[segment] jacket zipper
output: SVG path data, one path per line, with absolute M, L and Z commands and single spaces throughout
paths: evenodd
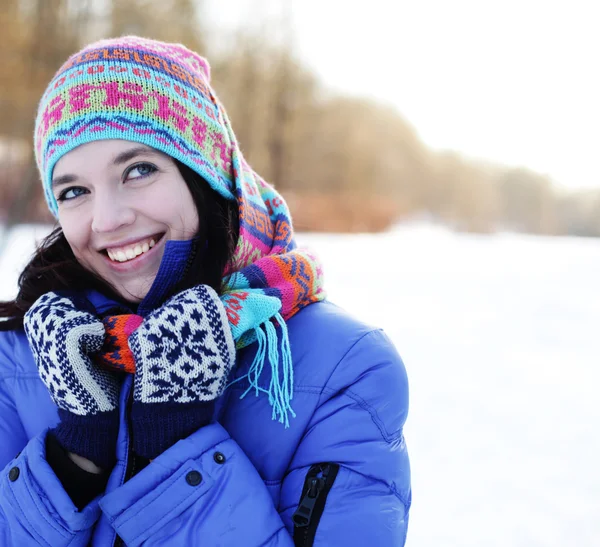
M 133 384 L 128 397 L 127 404 L 126 420 L 128 433 L 128 447 L 126 469 L 122 485 L 132 478 L 148 464 L 148 461 L 143 461 L 133 452 L 132 445 L 132 427 L 130 422 L 131 410 L 133 402 Z M 117 534 L 112 547 L 123 547 L 125 544 L 124 540 Z M 127 308 L 122 309 L 128 313 L 132 313 L 132 310 Z M 138 307 L 138 312 L 140 312 Z
M 295 547 L 313 547 L 317 527 L 324 510 L 327 497 L 339 470 L 339 464 L 327 462 L 311 466 L 306 476 L 299 505 L 292 517 L 294 525 L 294 539 Z
M 128 447 L 126 471 L 124 477 L 123 484 L 133 477 L 136 471 L 136 459 L 132 449 L 132 429 L 130 423 L 129 416 L 131 413 L 131 407 L 133 400 L 132 391 L 129 396 L 127 407 L 127 418 L 129 442 Z M 124 540 L 119 536 L 117 534 L 112 547 L 122 547 L 125 545 Z

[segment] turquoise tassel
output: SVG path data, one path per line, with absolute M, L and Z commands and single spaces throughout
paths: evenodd
M 293 398 L 293 383 L 294 379 L 292 358 L 287 325 L 281 315 L 277 314 L 275 318 L 280 326 L 282 335 L 281 336 L 281 345 L 283 368 L 283 386 L 282 393 L 285 398 L 284 408 L 291 413 L 292 417 L 297 417 L 291 406 L 291 401 Z
M 234 383 L 244 378 L 248 379 L 249 386 L 239 398 L 243 399 L 253 388 L 257 397 L 261 392 L 267 394 L 269 403 L 272 407 L 272 419 L 284 424 L 285 428 L 289 428 L 289 414 L 295 419 L 296 415 L 291 406 L 291 401 L 293 397 L 293 369 L 291 351 L 287 326 L 282 316 L 278 313 L 273 318 L 280 327 L 281 345 L 275 325 L 269 320 L 254 329 L 258 346 L 253 362 L 246 376 L 237 379 Z M 267 358 L 271 368 L 271 379 L 268 391 L 258 385 Z M 278 367 L 281 355 L 282 370 Z
M 260 392 L 269 393 L 259 386 L 258 383 L 265 363 L 266 343 L 266 337 L 263 331 L 258 326 L 255 331 L 258 347 L 257 351 L 252 364 L 247 374 L 249 385 L 248 389 L 244 392 L 240 398 L 244 398 L 253 387 L 256 392 L 256 396 L 258 396 Z

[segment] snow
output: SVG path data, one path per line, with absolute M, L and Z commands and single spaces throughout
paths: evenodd
M 482 236 L 457 234 L 433 225 L 409 224 L 382 235 L 339 235 L 299 234 L 298 243 L 310 246 L 323 260 L 329 297 L 363 320 L 384 328 L 398 347 L 408 370 L 411 392 L 411 408 L 405 432 L 411 458 L 414 491 L 407 547 L 543 547 L 568 546 L 594 547 L 600 544 L 600 406 L 599 402 L 600 308 L 600 241 L 571 238 L 547 238 L 509 234 Z M 12 235 L 0 260 L 0 299 L 14 296 L 18 272 L 31 252 L 34 239 L 46 233 L 43 227 L 22 227 Z

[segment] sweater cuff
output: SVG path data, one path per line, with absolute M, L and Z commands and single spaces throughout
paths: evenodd
M 133 440 L 133 446 L 135 453 L 151 460 L 154 459 L 178 441 L 187 437 L 202 427 L 209 424 L 214 412 L 214 401 L 193 404 L 171 403 L 133 403 L 131 416 Z
M 104 412 L 93 415 L 83 416 L 76 415 L 59 408 L 60 422 L 52 432 L 62 447 L 66 450 L 89 460 L 104 470 L 109 470 L 114 467 L 116 460 L 116 445 L 119 429 L 119 415 L 117 409 L 108 412 Z

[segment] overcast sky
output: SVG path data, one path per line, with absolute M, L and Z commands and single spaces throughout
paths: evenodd
M 569 188 L 600 187 L 600 170 L 597 150 L 600 143 L 600 0 L 362 0 L 210 0 L 209 17 L 220 24 L 232 24 L 237 19 L 249 24 L 255 12 L 270 9 L 275 13 L 290 1 L 293 7 L 294 41 L 298 52 L 328 86 L 346 92 L 370 96 L 394 105 L 415 128 L 425 143 L 435 148 L 456 150 L 468 156 L 528 167 L 551 176 L 558 183 Z

